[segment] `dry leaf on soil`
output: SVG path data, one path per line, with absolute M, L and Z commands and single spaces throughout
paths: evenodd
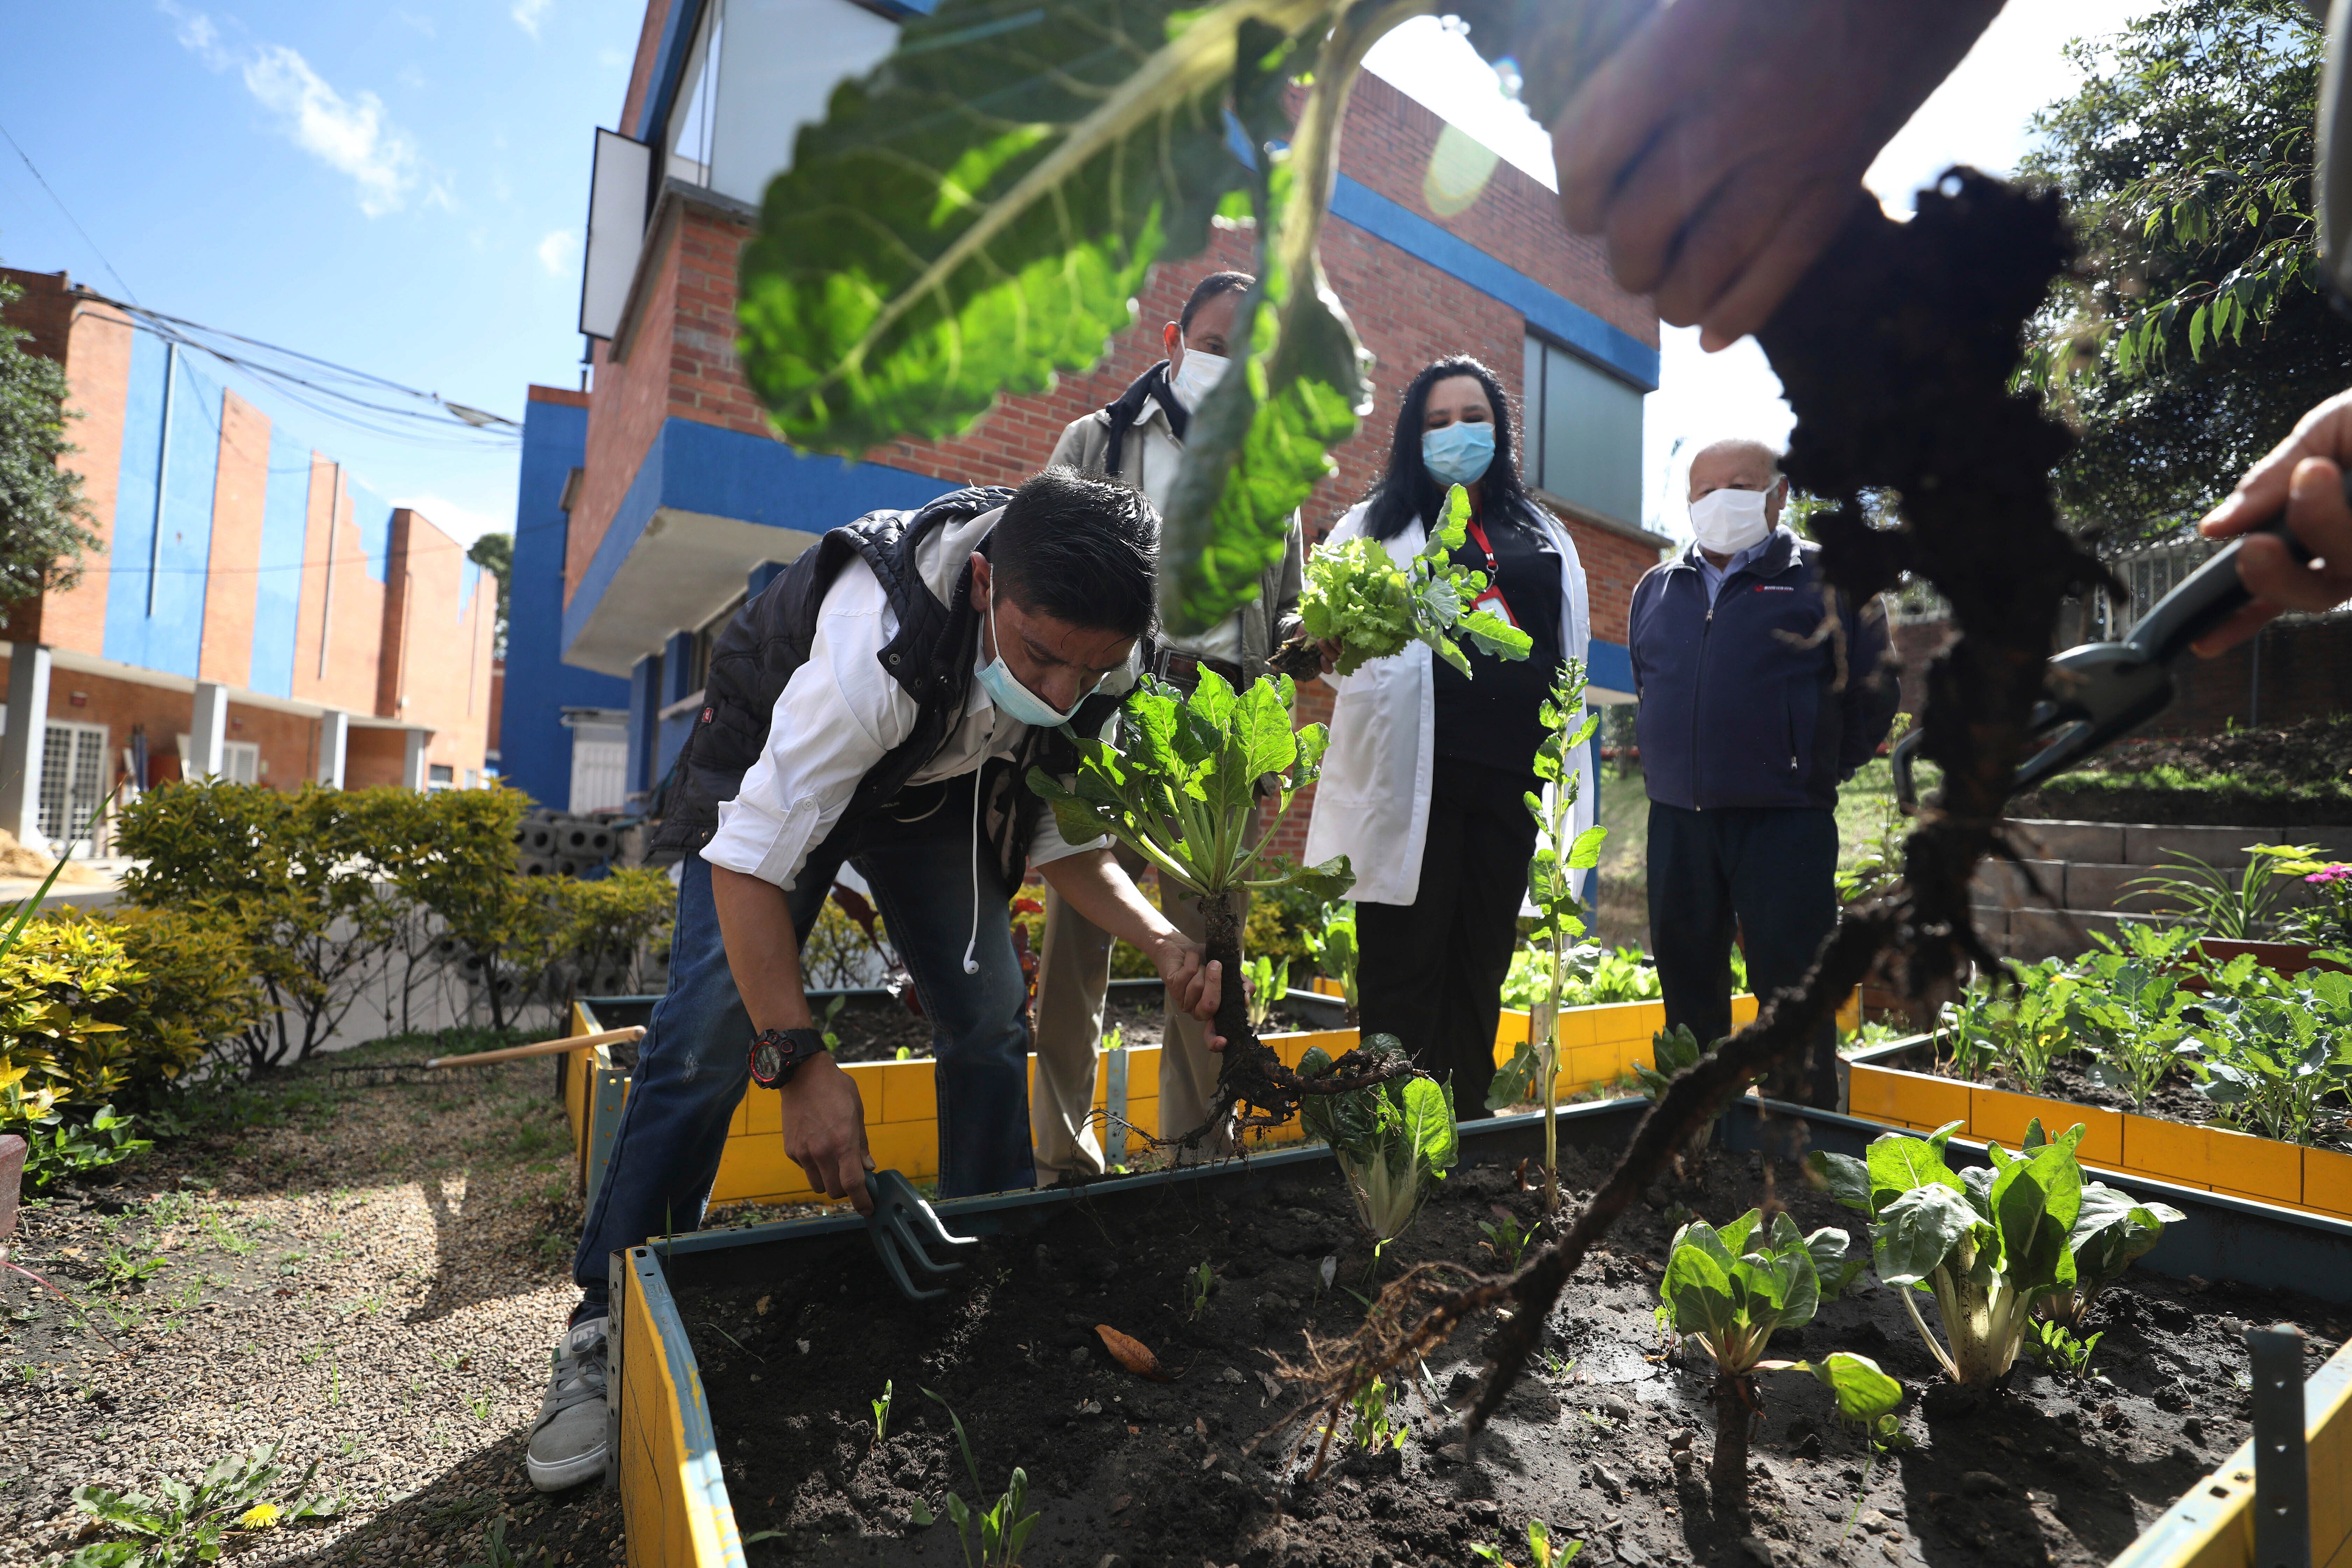
M 1152 1352 L 1139 1342 L 1107 1324 L 1098 1324 L 1096 1331 L 1110 1354 L 1126 1370 L 1151 1381 L 1165 1382 L 1172 1381 Z

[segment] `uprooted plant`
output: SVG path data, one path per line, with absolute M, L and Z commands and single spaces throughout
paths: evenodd
M 1558 1176 L 1558 1083 L 1561 1060 L 1560 1016 L 1565 988 L 1587 950 L 1578 944 L 1587 929 L 1581 915 L 1583 874 L 1597 867 L 1605 830 L 1596 825 L 1569 837 L 1583 776 L 1575 758 L 1599 726 L 1599 715 L 1584 707 L 1585 669 L 1578 660 L 1564 660 L 1549 698 L 1538 710 L 1545 735 L 1533 762 L 1540 790 L 1525 795 L 1541 838 L 1528 870 L 1528 900 L 1536 912 L 1532 935 L 1543 969 L 1544 995 L 1531 1014 L 1529 1037 L 1497 1078 L 1488 1099 L 1489 1109 L 1501 1109 L 1526 1097 L 1527 1079 L 1535 1079 L 1545 1115 L 1544 1206 L 1547 1215 L 1557 1212 L 1560 1204 Z
M 1224 1040 L 1217 1093 L 1207 1123 L 1163 1142 L 1195 1147 L 1239 1107 L 1255 1111 L 1244 1125 L 1276 1125 L 1296 1113 L 1302 1095 L 1340 1093 L 1403 1075 L 1409 1063 L 1351 1050 L 1312 1087 L 1259 1040 L 1242 983 L 1241 926 L 1231 894 L 1297 886 L 1328 900 L 1344 892 L 1354 880 L 1344 856 L 1315 868 L 1280 867 L 1268 875 L 1254 875 L 1266 861 L 1264 848 L 1299 789 L 1316 778 L 1328 737 L 1324 725 L 1290 726 L 1295 684 L 1287 678 L 1260 680 L 1238 694 L 1213 671 L 1204 671 L 1191 695 L 1149 681 L 1126 700 L 1116 742 L 1080 740 L 1080 767 L 1068 787 L 1038 768 L 1029 773 L 1030 787 L 1051 803 L 1063 831 L 1078 843 L 1108 832 L 1144 858 L 1164 879 L 1198 895 L 1204 911 L 1207 958 L 1222 964 L 1225 981 L 1214 1021 Z M 1258 788 L 1269 780 L 1274 810 L 1260 819 Z
M 1761 1412 L 1751 1380 L 1759 1370 L 1810 1371 L 1836 1394 L 1844 1418 L 1867 1425 L 1892 1412 L 1901 1401 L 1901 1387 L 1867 1358 L 1839 1352 L 1816 1363 L 1766 1361 L 1763 1352 L 1775 1331 L 1801 1327 L 1815 1316 L 1826 1275 L 1832 1297 L 1850 1276 L 1847 1233 L 1831 1226 L 1803 1236 L 1785 1211 L 1775 1214 L 1768 1227 L 1759 1210 L 1751 1210 L 1719 1229 L 1696 1219 L 1676 1232 L 1660 1289 L 1675 1331 L 1707 1352 L 1718 1368 L 1714 1394 L 1717 1433 L 1708 1478 L 1718 1508 L 1738 1513 L 1746 1505 L 1748 1438 L 1750 1417 Z
M 1306 1131 L 1330 1143 L 1348 1185 L 1359 1219 L 1379 1249 L 1402 1234 L 1418 1214 L 1423 1202 L 1457 1161 L 1458 1137 L 1450 1089 L 1425 1076 L 1414 1074 L 1360 1089 L 1305 1100 L 1299 1109 Z M 1309 1047 L 1301 1059 L 1297 1074 L 1306 1080 L 1321 1079 L 1336 1070 L 1332 1058 L 1319 1047 Z M 1374 1062 L 1402 1059 L 1402 1048 L 1392 1036 L 1374 1035 L 1362 1048 Z

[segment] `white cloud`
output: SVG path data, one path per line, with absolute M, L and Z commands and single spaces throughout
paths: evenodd
M 546 235 L 536 247 L 536 253 L 541 264 L 550 274 L 560 279 L 570 275 L 572 255 L 577 244 L 576 237 L 568 230 L 554 230 Z
M 257 45 L 233 49 L 224 43 L 219 28 L 205 13 L 185 11 L 172 0 L 158 0 L 159 10 L 174 19 L 176 38 L 208 68 L 217 71 L 237 67 L 247 91 L 278 119 L 278 128 L 295 143 L 356 183 L 362 211 L 371 217 L 402 209 L 421 185 L 426 201 L 451 205 L 446 188 L 432 174 L 409 134 L 393 122 L 378 95 L 363 89 L 346 97 L 319 75 L 298 51 L 281 45 Z
M 282 117 L 281 127 L 298 144 L 357 184 L 362 211 L 372 217 L 402 208 L 423 175 L 422 162 L 410 137 L 390 121 L 380 98 L 363 89 L 346 98 L 315 72 L 297 51 L 283 46 L 265 46 L 246 63 L 242 76 L 247 89 L 259 102 Z
M 517 25 L 536 40 L 541 37 L 541 24 L 552 7 L 552 0 L 515 0 L 510 14 Z

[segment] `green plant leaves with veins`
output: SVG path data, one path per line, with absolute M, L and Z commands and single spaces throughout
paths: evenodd
M 1695 1219 L 1676 1231 L 1661 1291 L 1675 1330 L 1701 1344 L 1727 1376 L 1741 1377 L 1757 1367 L 1772 1332 L 1809 1323 L 1818 1308 L 1819 1289 L 1816 1251 L 1843 1260 L 1848 1240 L 1846 1233 L 1830 1227 L 1805 1237 L 1785 1212 L 1777 1213 L 1767 1228 L 1759 1210 L 1752 1210 L 1719 1228 Z
M 1307 563 L 1299 607 L 1304 636 L 1310 641 L 1337 640 L 1341 645 L 1334 673 L 1349 676 L 1370 659 L 1392 657 L 1418 640 L 1469 679 L 1474 667 L 1459 644 L 1465 639 L 1481 653 L 1517 660 L 1529 656 L 1532 637 L 1493 613 L 1465 608 L 1487 584 L 1484 574 L 1455 564 L 1450 554 L 1466 540 L 1470 504 L 1464 486 L 1450 487 L 1444 511 L 1422 552 L 1400 564 L 1383 542 L 1361 536 L 1318 549 Z M 1551 700 L 1581 715 L 1582 667 L 1569 660 L 1573 675 L 1566 696 L 1557 689 Z M 1589 738 L 1595 714 L 1576 739 L 1564 741 L 1570 750 Z M 1547 742 L 1547 752 L 1557 764 L 1561 752 Z M 1547 720 L 1560 739 L 1559 723 Z
M 1165 877 L 1196 894 L 1213 897 L 1239 886 L 1260 889 L 1296 885 L 1328 901 L 1345 892 L 1354 880 L 1345 857 L 1253 879 L 1249 874 L 1298 788 L 1315 780 L 1329 736 L 1325 726 L 1315 723 L 1292 731 L 1289 714 L 1296 690 L 1290 679 L 1262 679 L 1239 695 L 1213 671 L 1205 671 L 1190 697 L 1149 680 L 1126 699 L 1116 742 L 1079 738 L 1080 766 L 1069 786 L 1037 768 L 1027 776 L 1031 788 L 1052 805 L 1061 832 L 1075 844 L 1109 833 L 1142 856 Z M 1255 787 L 1261 778 L 1273 778 L 1275 810 L 1260 824 Z
M 2037 1302 L 2075 1289 L 2078 1275 L 2072 1237 L 2084 1202 L 2084 1182 L 2074 1151 L 2084 1131 L 2079 1123 L 2053 1141 L 2043 1138 L 2037 1121 L 2030 1131 L 2028 1149 L 2013 1156 L 1996 1142 L 1988 1148 L 1993 1168 L 1972 1167 L 1956 1175 L 1943 1159 L 1948 1127 L 1926 1140 L 1891 1133 L 1874 1141 L 1864 1161 L 1817 1150 L 1809 1163 L 1834 1196 L 1870 1217 L 1879 1279 L 1897 1290 L 1921 1338 L 1956 1382 L 1981 1386 L 2005 1375 L 2021 1347 Z M 1949 1345 L 1948 1351 L 1929 1332 L 1913 1295 L 1915 1288 L 1933 1293 Z
M 1758 1370 L 1785 1370 L 1809 1372 L 1835 1395 L 1842 1420 L 1868 1428 L 1898 1408 L 1904 1396 L 1900 1382 L 1885 1373 L 1872 1358 L 1843 1352 L 1832 1353 L 1819 1362 L 1764 1362 Z
M 1307 1135 L 1328 1142 L 1335 1151 L 1362 1224 L 1376 1242 L 1393 1240 L 1412 1223 L 1426 1195 L 1458 1160 L 1458 1135 L 1450 1087 L 1419 1075 L 1343 1094 L 1307 1096 L 1301 1100 L 1300 1117 Z M 1333 1058 L 1318 1047 L 1305 1051 L 1297 1070 L 1303 1079 L 1330 1072 Z M 1401 1052 L 1402 1047 L 1392 1037 L 1374 1035 L 1366 1047 Z

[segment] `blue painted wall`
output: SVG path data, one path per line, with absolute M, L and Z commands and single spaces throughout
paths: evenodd
M 306 444 L 272 428 L 260 544 L 249 682 L 253 690 L 282 697 L 291 697 L 311 472 L 310 450 Z
M 352 478 L 347 468 L 343 482 L 343 495 L 360 538 L 367 575 L 380 584 L 387 580 L 392 505 L 371 488 Z M 346 571 L 354 563 L 347 557 L 338 557 L 337 571 Z
M 188 355 L 177 356 L 171 392 L 168 464 L 164 457 L 165 373 L 173 357 L 153 333 L 134 332 L 109 577 L 103 653 L 107 658 L 194 679 L 199 666 L 219 443 L 220 386 L 197 374 Z M 160 550 L 157 546 L 159 480 L 163 487 Z
M 588 410 L 549 402 L 528 402 L 520 468 L 504 700 L 499 745 L 503 777 L 544 805 L 567 805 L 570 786 L 572 732 L 560 722 L 564 707 L 628 708 L 631 702 L 628 680 L 562 664 L 562 584 L 569 521 L 559 504 L 570 470 L 584 462 Z

